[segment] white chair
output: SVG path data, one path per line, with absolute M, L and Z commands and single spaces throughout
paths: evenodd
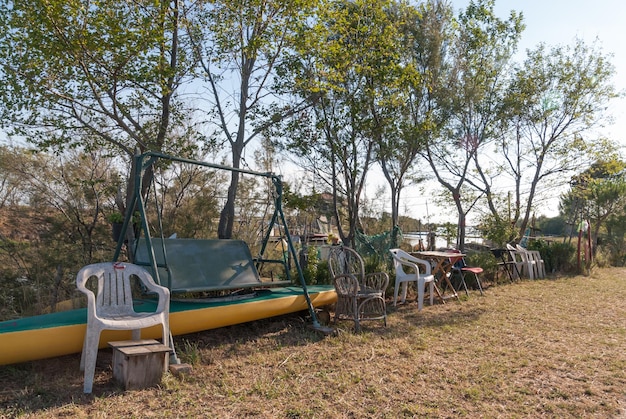
M 400 249 L 390 249 L 393 259 L 396 275 L 394 290 L 394 306 L 396 306 L 400 283 L 403 285 L 402 302 L 406 301 L 407 288 L 409 282 L 416 282 L 418 297 L 418 311 L 422 309 L 426 282 L 430 284 L 430 304 L 433 305 L 434 301 L 434 277 L 431 273 L 431 267 L 430 262 L 415 257 Z M 423 266 L 423 273 L 420 273 L 420 265 Z
M 517 248 L 507 243 L 507 248 L 511 256 L 516 264 L 517 269 L 520 274 L 527 276 L 531 280 L 535 278 L 534 271 L 535 273 L 534 261 L 530 257 L 526 250 L 521 251 Z
M 535 257 L 529 250 L 524 248 L 516 243 L 515 248 L 521 257 L 524 262 L 524 270 L 530 279 L 540 278 L 539 277 L 537 262 L 535 261 Z
M 77 275 L 77 288 L 87 296 L 87 308 L 88 320 L 81 358 L 80 367 L 84 372 L 84 393 L 91 393 L 92 391 L 99 341 L 102 330 L 132 330 L 133 341 L 141 338 L 141 329 L 161 324 L 163 344 L 168 346 L 170 333 L 169 326 L 169 315 L 170 293 L 168 289 L 156 284 L 149 273 L 144 269 L 136 265 L 120 262 L 107 262 L 88 265 L 82 268 Z M 155 312 L 134 312 L 130 276 L 137 277 L 147 292 L 156 294 L 158 298 L 158 304 Z M 87 287 L 90 278 L 97 278 L 97 294 Z
M 525 248 L 518 244 L 516 246 L 517 251 L 527 254 L 528 264 L 533 266 L 535 278 L 545 278 L 545 264 L 538 251 L 529 250 Z
M 545 278 L 546 274 L 545 265 L 545 263 L 541 256 L 540 252 L 536 250 L 532 250 L 534 251 L 529 251 L 533 257 L 536 265 L 535 265 L 537 273 L 538 278 Z

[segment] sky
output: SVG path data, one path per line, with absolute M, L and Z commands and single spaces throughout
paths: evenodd
M 613 83 L 617 91 L 626 92 L 626 23 L 626 0 L 495 0 L 494 11 L 499 18 L 504 19 L 509 16 L 512 9 L 523 13 L 526 28 L 522 34 L 516 58 L 520 62 L 525 56 L 525 51 L 533 48 L 543 42 L 546 46 L 573 45 L 576 38 L 582 38 L 588 45 L 597 40 L 603 54 L 612 55 L 611 61 L 616 69 Z M 401 199 L 401 214 L 433 222 L 455 222 L 457 216 L 454 208 L 438 208 L 428 195 L 428 191 L 424 191 L 417 187 L 404 189 Z M 609 108 L 615 123 L 601 130 L 601 134 L 607 138 L 616 141 L 622 148 L 626 147 L 626 99 L 613 100 Z M 535 215 L 558 216 L 558 193 L 554 199 L 542 205 Z M 452 4 L 456 12 L 467 7 L 469 0 L 453 0 Z M 384 178 L 370 183 L 368 191 L 376 190 L 376 185 L 384 185 Z

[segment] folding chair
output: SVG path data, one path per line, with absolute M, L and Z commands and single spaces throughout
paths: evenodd
M 484 295 L 482 286 L 478 275 L 483 273 L 483 268 L 477 267 L 467 266 L 463 257 L 459 256 L 451 256 L 450 261 L 453 265 L 451 272 L 452 276 L 455 274 L 459 276 L 460 280 L 459 288 L 463 286 L 467 295 L 469 296 L 468 288 L 465 279 L 465 275 L 469 273 L 473 274 L 481 295 Z M 452 254 L 458 253 L 462 253 L 456 249 L 451 249 L 446 251 Z M 455 289 L 458 291 L 461 289 Z

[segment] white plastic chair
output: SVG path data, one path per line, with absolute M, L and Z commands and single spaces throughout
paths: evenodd
M 516 248 L 519 252 L 524 252 L 527 256 L 528 264 L 533 266 L 534 270 L 535 278 L 545 278 L 545 264 L 538 251 L 529 250 L 525 248 L 518 244 L 517 243 Z
M 536 270 L 538 278 L 545 278 L 546 274 L 545 265 L 545 263 L 541 256 L 540 252 L 536 250 L 532 250 L 534 251 L 529 251 L 532 256 L 533 256 L 535 263 Z
M 434 277 L 431 273 L 431 267 L 430 262 L 415 257 L 400 249 L 390 249 L 393 259 L 396 275 L 394 290 L 394 306 L 396 306 L 400 283 L 403 285 L 402 302 L 406 301 L 407 288 L 409 282 L 416 282 L 418 294 L 418 312 L 422 309 L 426 282 L 430 284 L 430 304 L 434 305 Z M 420 273 L 420 269 L 419 265 L 424 266 L 423 273 Z M 408 273 L 404 268 L 409 268 Z
M 524 268 L 527 275 L 531 279 L 539 278 L 539 271 L 538 273 L 539 268 L 536 261 L 535 262 L 535 257 L 529 250 L 524 248 L 516 243 L 515 248 L 521 257 L 525 264 Z
M 136 265 L 120 262 L 107 262 L 88 265 L 82 268 L 77 275 L 77 288 L 87 296 L 87 306 L 88 320 L 81 358 L 80 367 L 84 372 L 84 393 L 91 393 L 92 391 L 99 341 L 102 330 L 132 330 L 133 341 L 141 338 L 141 329 L 161 324 L 163 344 L 169 346 L 169 315 L 170 293 L 168 289 L 156 284 L 149 273 L 144 269 Z M 155 312 L 134 312 L 130 276 L 136 276 L 148 292 L 158 295 L 158 304 Z M 97 278 L 97 295 L 87 287 L 89 278 Z
M 525 249 L 521 251 L 513 245 L 507 244 L 507 248 L 515 262 L 519 273 L 526 276 L 531 280 L 535 278 L 534 271 L 535 273 L 534 261 L 530 257 L 530 256 Z

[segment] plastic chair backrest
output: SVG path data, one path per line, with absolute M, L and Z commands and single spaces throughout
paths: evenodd
M 103 263 L 91 265 L 85 268 L 82 275 L 77 278 L 77 288 L 87 295 L 88 301 L 88 310 L 91 311 L 95 310 L 95 317 L 108 317 L 118 315 L 127 315 L 135 313 L 133 306 L 133 299 L 131 287 L 131 276 L 136 276 L 145 284 L 155 284 L 148 272 L 138 266 L 124 263 Z M 97 289 L 96 293 L 86 287 L 89 278 L 97 277 Z M 93 304 L 89 303 L 93 299 Z
M 407 265 L 407 261 L 411 265 L 416 265 L 418 268 L 418 274 L 431 275 L 431 266 L 429 262 L 425 260 L 413 256 L 401 249 L 389 249 L 393 257 L 394 266 L 396 271 L 397 276 L 413 275 L 410 273 L 408 273 L 404 270 Z
M 394 266 L 397 276 L 401 277 L 407 275 L 407 273 L 404 269 L 404 264 L 402 263 L 402 259 L 409 262 L 412 257 L 406 252 L 400 249 L 390 249 L 393 259 Z

